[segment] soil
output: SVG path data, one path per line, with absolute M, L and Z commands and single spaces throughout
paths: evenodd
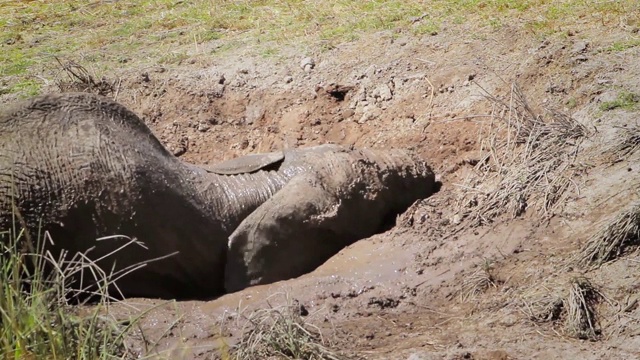
M 308 311 L 305 320 L 319 327 L 333 348 L 349 357 L 368 359 L 623 359 L 640 358 L 640 308 L 632 305 L 640 296 L 640 255 L 632 252 L 595 270 L 582 268 L 569 261 L 591 234 L 601 229 L 602 223 L 639 198 L 638 153 L 607 162 L 594 155 L 618 141 L 621 129 L 637 124 L 639 107 L 601 111 L 601 103 L 614 100 L 621 91 L 640 94 L 640 46 L 611 51 L 611 44 L 637 36 L 638 29 L 615 24 L 589 24 L 544 37 L 517 26 L 476 32 L 455 25 L 434 35 L 417 36 L 393 32 L 378 32 L 328 50 L 301 50 L 293 45 L 268 58 L 239 51 L 213 58 L 197 55 L 172 68 L 158 66 L 113 73 L 123 81 L 113 96 L 138 113 L 173 154 L 195 164 L 211 164 L 241 155 L 326 143 L 360 147 L 413 149 L 429 161 L 443 185 L 440 192 L 415 204 L 398 218 L 393 229 L 350 245 L 313 272 L 292 280 L 247 289 L 209 301 L 166 302 L 152 299 L 130 299 L 114 308 L 115 313 L 132 314 L 145 311 L 138 336 L 147 340 L 131 342 L 134 350 L 169 358 L 215 359 L 223 341 L 234 344 L 242 333 L 243 316 L 255 309 L 296 301 Z M 591 131 L 577 159 L 585 167 L 559 209 L 547 217 L 532 206 L 516 219 L 506 214 L 482 225 L 465 222 L 461 198 L 469 194 L 489 136 L 501 109 L 488 95 L 510 101 L 514 82 L 518 84 L 535 112 L 555 109 L 571 116 Z M 570 336 L 560 319 L 537 322 L 530 309 L 546 294 L 566 290 L 575 276 L 587 276 L 605 299 L 598 303 L 598 336 L 586 340 Z M 484 273 L 491 275 L 486 287 L 469 288 L 470 280 Z

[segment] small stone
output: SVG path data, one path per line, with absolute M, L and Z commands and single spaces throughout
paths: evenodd
M 586 62 L 588 59 L 588 57 L 584 55 L 579 55 L 573 58 L 574 62 L 578 63 L 579 62 Z
M 576 43 L 575 43 L 571 51 L 574 54 L 580 54 L 586 52 L 587 48 L 588 49 L 589 44 L 590 43 L 581 41 Z
M 210 126 L 204 123 L 200 123 L 197 128 L 198 131 L 201 132 L 205 132 L 209 130 L 210 128 Z
M 293 77 L 291 76 L 287 76 L 284 78 L 284 82 L 288 84 L 292 82 L 293 82 Z
M 387 84 L 383 84 L 379 86 L 374 90 L 374 97 L 377 98 L 382 101 L 388 101 L 390 100 L 394 97 L 390 88 Z
M 309 71 L 315 67 L 315 61 L 310 57 L 306 57 L 302 59 L 300 65 L 302 69 L 308 72 Z

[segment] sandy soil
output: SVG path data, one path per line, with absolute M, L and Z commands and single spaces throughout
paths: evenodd
M 320 328 L 332 347 L 349 357 L 368 359 L 640 359 L 640 309 L 632 304 L 640 297 L 640 257 L 633 251 L 599 268 L 588 270 L 569 261 L 583 243 L 609 219 L 638 199 L 638 154 L 633 152 L 613 162 L 600 154 L 618 141 L 621 132 L 637 123 L 639 108 L 601 110 L 601 103 L 614 100 L 622 92 L 640 93 L 640 46 L 610 51 L 611 44 L 636 37 L 638 29 L 611 24 L 576 28 L 543 38 L 518 27 L 478 33 L 461 25 L 421 37 L 389 32 L 377 33 L 329 50 L 302 52 L 295 48 L 284 49 L 274 57 L 253 56 L 238 50 L 220 58 L 192 57 L 176 68 L 152 67 L 113 74 L 123 79 L 116 98 L 137 112 L 174 154 L 193 163 L 208 164 L 243 154 L 325 143 L 381 148 L 411 148 L 428 160 L 444 185 L 439 193 L 411 207 L 391 230 L 351 245 L 313 272 L 292 280 L 249 289 L 206 302 L 166 302 L 150 299 L 132 299 L 115 310 L 130 314 L 147 310 L 142 323 L 145 340 L 132 343 L 140 351 L 167 358 L 215 359 L 222 340 L 233 343 L 241 333 L 244 315 L 258 308 L 296 301 L 310 313 L 304 319 Z M 542 194 L 534 194 L 525 213 L 514 219 L 506 212 L 484 225 L 466 221 L 477 204 L 462 201 L 475 192 L 490 191 L 475 166 L 488 151 L 486 139 L 505 135 L 494 131 L 503 110 L 489 95 L 511 102 L 513 82 L 519 85 L 535 112 L 555 109 L 571 116 L 589 131 L 578 148 L 572 185 L 553 213 L 544 215 L 534 204 Z M 550 294 L 567 292 L 575 276 L 586 276 L 603 295 L 597 303 L 597 334 L 589 340 L 574 338 L 563 325 L 567 315 L 536 322 L 533 309 Z M 315 60 L 313 68 L 300 66 L 306 56 Z M 484 274 L 489 280 L 483 285 L 472 286 Z

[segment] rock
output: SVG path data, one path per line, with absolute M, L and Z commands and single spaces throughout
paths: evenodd
M 373 93 L 374 98 L 378 99 L 381 101 L 388 101 L 390 100 L 394 97 L 390 88 L 387 84 L 382 84 L 375 89 Z
M 315 61 L 310 57 L 306 57 L 302 59 L 300 65 L 303 70 L 308 72 L 308 71 L 312 70 L 315 66 Z
M 245 123 L 249 125 L 251 125 L 257 121 L 259 121 L 264 116 L 265 112 L 264 107 L 259 103 L 250 103 L 247 107 L 245 113 Z
M 210 126 L 208 124 L 204 123 L 199 123 L 197 129 L 200 132 L 205 132 L 209 130 L 210 128 Z
M 584 62 L 588 60 L 588 57 L 584 55 L 579 55 L 575 57 L 574 56 L 573 61 L 576 63 Z
M 284 82 L 288 84 L 292 82 L 293 82 L 293 77 L 291 76 L 287 76 L 284 78 Z
M 372 105 L 368 105 L 363 108 L 361 117 L 358 121 L 359 124 L 362 124 L 368 121 L 376 118 L 381 114 L 381 110 L 378 108 Z
M 576 42 L 572 48 L 571 52 L 574 54 L 580 54 L 585 53 L 588 48 L 589 44 L 588 42 L 580 41 L 581 42 Z

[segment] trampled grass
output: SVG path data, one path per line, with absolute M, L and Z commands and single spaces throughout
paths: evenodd
M 0 2 L 0 77 L 0 93 L 17 93 L 24 96 L 34 94 L 46 80 L 47 69 L 55 68 L 54 57 L 70 57 L 84 64 L 90 63 L 99 72 L 126 66 L 179 61 L 204 50 L 212 56 L 219 49 L 231 50 L 235 48 L 222 45 L 214 50 L 202 45 L 216 39 L 231 44 L 235 43 L 275 41 L 284 44 L 315 44 L 327 48 L 333 44 L 354 39 L 363 33 L 381 30 L 395 30 L 418 34 L 435 34 L 446 24 L 468 23 L 474 28 L 493 28 L 518 24 L 540 34 L 561 31 L 576 21 L 612 24 L 638 22 L 640 7 L 636 0 L 604 1 L 580 0 L 431 0 L 371 0 L 367 1 L 333 0 L 322 1 L 306 0 L 148 0 L 144 1 L 122 0 L 34 0 Z

